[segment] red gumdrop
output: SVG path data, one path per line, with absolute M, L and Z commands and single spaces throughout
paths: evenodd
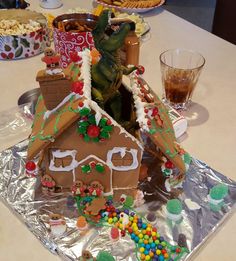
M 26 170 L 31 171 L 32 171 L 36 169 L 36 165 L 35 162 L 31 161 L 28 161 L 25 166 Z
M 82 59 L 78 54 L 77 52 L 71 52 L 70 54 L 70 58 L 72 62 L 78 62 Z
M 174 168 L 174 164 L 170 161 L 168 161 L 165 163 L 165 167 L 169 169 L 173 169 Z
M 94 125 L 90 125 L 87 130 L 87 133 L 90 138 L 95 138 L 99 136 L 100 132 L 100 128 L 98 126 Z
M 92 168 L 93 166 L 93 169 L 96 165 L 96 163 L 95 162 L 91 162 L 90 164 Z
M 113 228 L 112 226 L 110 235 L 112 239 L 116 239 L 119 238 L 119 232 L 118 228 L 114 227 Z

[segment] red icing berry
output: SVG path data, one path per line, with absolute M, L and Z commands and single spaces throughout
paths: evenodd
M 78 135 L 81 137 L 79 138 L 84 138 L 84 135 L 82 134 Z
M 102 138 L 101 137 L 100 142 L 103 142 L 107 139 Z
M 82 96 L 83 95 L 83 91 L 82 90 L 78 92 L 80 96 L 81 95 Z
M 168 161 L 165 163 L 165 167 L 169 169 L 173 169 L 174 168 L 174 164 L 170 161 Z
M 14 55 L 12 52 L 8 54 L 8 59 L 13 59 Z M 34 52 L 31 53 L 34 54 Z
M 78 106 L 79 104 L 79 107 L 83 107 L 84 105 L 84 103 L 83 102 L 79 102 Z
M 107 121 L 107 125 L 111 125 L 111 120 L 109 118 Z
M 98 126 L 94 125 L 90 125 L 87 130 L 87 133 L 90 138 L 95 138 L 99 136 L 100 132 L 100 128 Z
M 153 108 L 152 115 L 153 117 L 157 115 L 158 115 L 158 108 L 154 107 L 156 108 Z
M 84 84 L 82 81 L 75 81 L 77 82 L 73 82 L 72 85 L 72 92 L 79 93 L 82 91 Z
M 151 125 L 151 121 L 149 119 L 147 122 L 148 125 Z
M 176 248 L 176 253 L 180 253 L 181 251 L 181 249 L 180 248 Z
M 95 162 L 91 162 L 90 164 L 93 169 L 96 165 L 96 163 Z
M 28 161 L 25 166 L 26 170 L 31 171 L 35 170 L 36 168 L 36 164 L 32 161 Z
M 144 110 L 145 113 L 148 113 L 149 110 L 146 108 Z
M 144 74 L 145 70 L 145 68 L 141 65 L 139 65 L 137 71 L 138 76 L 140 73 L 140 75 Z
M 72 62 L 78 62 L 82 59 L 78 54 L 77 52 L 71 52 L 70 54 L 70 58 Z
M 7 54 L 2 52 L 1 55 L 2 58 L 6 59 L 7 58 Z

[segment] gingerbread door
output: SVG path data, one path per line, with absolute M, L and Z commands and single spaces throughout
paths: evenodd
M 103 191 L 105 195 L 113 194 L 112 193 L 112 171 L 108 165 L 105 162 L 94 155 L 90 155 L 84 159 L 79 162 L 77 167 L 75 170 L 75 182 L 77 181 L 81 181 L 88 187 L 95 186 L 95 187 L 100 185 L 103 187 Z

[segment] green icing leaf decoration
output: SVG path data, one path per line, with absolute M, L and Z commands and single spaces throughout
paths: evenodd
M 107 121 L 107 119 L 106 118 L 102 118 L 99 123 L 99 127 L 104 127 L 106 125 Z
M 100 137 L 103 138 L 107 139 L 111 136 L 110 135 L 107 131 L 102 130 L 100 133 Z
M 105 126 L 101 129 L 108 132 L 111 132 L 113 129 L 114 128 L 110 125 L 106 125 L 108 126 Z
M 78 129 L 78 132 L 81 134 L 86 134 L 86 132 L 87 128 L 82 126 L 81 125 Z
M 22 38 L 21 37 L 20 42 L 25 48 L 29 48 L 30 46 L 30 44 L 26 39 Z
M 85 142 L 89 142 L 90 141 L 90 137 L 86 134 L 84 136 L 84 140 Z
M 92 114 L 90 116 L 89 114 L 88 121 L 91 125 L 96 125 L 96 121 L 95 116 L 96 115 Z
M 100 164 L 96 164 L 96 168 L 95 166 L 96 171 L 100 172 L 98 173 L 103 173 L 105 171 L 105 167 L 104 166 Z
M 86 116 L 90 113 L 90 109 L 85 107 L 86 108 L 82 108 L 79 112 L 81 116 Z
M 156 133 L 156 130 L 154 129 L 150 129 L 149 133 L 153 135 L 154 134 Z
M 81 169 L 83 173 L 88 173 L 92 170 L 91 169 L 90 165 L 85 165 L 81 166 Z
M 23 47 L 22 46 L 20 47 L 16 50 L 15 55 L 16 58 L 21 56 L 23 52 Z

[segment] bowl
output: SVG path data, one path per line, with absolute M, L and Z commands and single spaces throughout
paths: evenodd
M 56 17 L 53 21 L 53 37 L 54 41 L 55 49 L 61 56 L 60 64 L 64 69 L 69 65 L 70 61 L 70 52 L 81 51 L 86 48 L 92 49 L 94 47 L 94 43 L 91 31 L 75 31 L 77 30 L 69 31 L 64 31 L 59 28 L 61 23 L 65 24 L 72 23 L 70 24 L 77 23 L 82 26 L 86 25 L 88 27 L 92 30 L 96 26 L 98 18 L 97 16 L 90 14 L 86 14 L 75 13 L 71 14 L 64 14 Z
M 15 20 L 21 23 L 29 23 L 29 20 L 35 21 L 40 24 L 40 28 L 37 30 L 30 31 L 27 33 L 17 34 L 13 34 L 9 35 L 9 34 L 0 35 L 0 60 L 10 60 L 21 59 L 31 57 L 39 54 L 43 52 L 46 47 L 50 45 L 50 43 L 47 25 L 47 21 L 45 17 L 41 14 L 33 11 L 28 10 L 14 9 L 10 9 L 8 10 L 0 10 L 0 20 Z

